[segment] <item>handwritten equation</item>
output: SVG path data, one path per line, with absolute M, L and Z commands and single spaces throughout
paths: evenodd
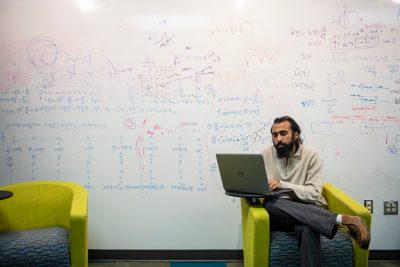
M 300 121 L 306 143 L 334 144 L 334 148 L 326 152 L 327 159 L 345 157 L 344 148 L 353 143 L 349 137 L 341 139 L 343 130 L 366 147 L 374 139 L 373 149 L 382 157 L 398 160 L 400 145 L 400 25 L 383 20 L 375 20 L 353 6 L 337 6 L 331 20 L 318 20 L 312 25 L 290 20 L 279 27 L 279 31 L 268 31 L 250 17 L 235 21 L 213 21 L 191 33 L 177 26 L 176 20 L 167 16 L 154 19 L 149 26 L 132 33 L 129 25 L 121 23 L 113 34 L 120 42 L 100 43 L 95 38 L 77 39 L 73 44 L 64 38 L 45 32 L 41 35 L 5 43 L 0 62 L 0 177 L 11 183 L 26 177 L 33 180 L 43 178 L 73 180 L 77 179 L 89 189 L 103 192 L 126 191 L 139 192 L 144 196 L 156 192 L 173 192 L 206 194 L 221 187 L 215 156 L 217 152 L 257 153 L 264 147 L 271 144 L 270 128 L 274 117 L 288 114 Z M 398 21 L 398 8 L 393 14 L 392 21 Z

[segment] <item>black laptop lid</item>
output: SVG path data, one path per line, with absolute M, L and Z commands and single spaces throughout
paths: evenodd
M 226 191 L 237 193 L 247 193 L 261 195 L 266 195 L 270 194 L 266 172 L 263 158 L 261 154 L 216 154 L 218 164 L 223 186 Z

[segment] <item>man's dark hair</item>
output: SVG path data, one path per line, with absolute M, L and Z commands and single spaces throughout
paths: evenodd
M 301 130 L 299 126 L 295 120 L 289 116 L 281 116 L 283 117 L 279 117 L 274 120 L 273 124 L 277 124 L 281 123 L 285 121 L 287 121 L 290 123 L 292 132 L 294 133 L 297 132 L 299 136 L 297 142 L 299 142 L 301 145 L 303 142 L 303 141 L 300 135 L 301 134 Z M 271 134 L 272 132 L 272 126 L 271 128 Z

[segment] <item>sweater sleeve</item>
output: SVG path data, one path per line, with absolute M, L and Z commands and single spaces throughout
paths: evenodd
M 316 151 L 311 154 L 308 160 L 308 164 L 305 164 L 304 168 L 305 176 L 302 180 L 299 176 L 295 178 L 296 182 L 280 181 L 282 188 L 289 188 L 293 190 L 296 198 L 303 202 L 309 203 L 313 203 L 324 204 L 325 201 L 321 199 L 322 189 L 322 177 L 323 179 L 322 170 L 322 161 L 319 155 Z

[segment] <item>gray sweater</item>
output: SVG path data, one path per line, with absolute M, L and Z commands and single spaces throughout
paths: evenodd
M 274 146 L 269 146 L 261 152 L 262 153 L 266 167 L 268 177 L 274 178 L 280 180 L 281 188 L 291 188 L 294 192 L 293 200 L 298 200 L 302 202 L 315 204 L 322 207 L 326 207 L 327 203 L 321 194 L 322 192 L 322 166 L 323 164 L 318 152 L 314 149 L 305 145 L 300 145 L 296 153 L 287 159 L 285 158 L 278 158 Z

